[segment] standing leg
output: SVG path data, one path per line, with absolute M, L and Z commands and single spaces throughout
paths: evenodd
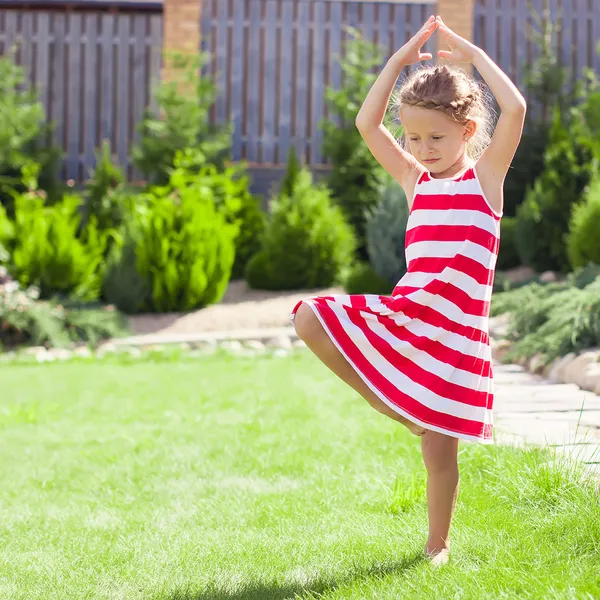
M 447 562 L 450 545 L 449 538 L 449 532 L 458 494 L 459 483 L 458 454 L 458 439 L 429 430 L 422 438 L 422 454 L 428 475 L 427 484 L 427 495 L 429 526 L 429 533 L 426 550 L 434 563 L 441 564 Z

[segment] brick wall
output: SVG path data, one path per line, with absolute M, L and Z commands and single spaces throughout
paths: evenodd
M 474 20 L 475 0 L 438 0 L 437 5 L 437 14 L 439 14 L 448 27 L 464 38 L 470 41 L 474 41 Z M 438 38 L 439 42 L 438 49 L 445 49 L 447 48 L 439 36 Z M 471 64 L 467 67 L 465 64 L 465 70 L 472 70 Z
M 188 54 L 197 54 L 200 49 L 200 37 L 202 0 L 165 0 L 163 15 L 163 50 L 167 53 L 171 51 Z M 167 62 L 162 75 L 164 79 L 169 80 L 171 76 Z

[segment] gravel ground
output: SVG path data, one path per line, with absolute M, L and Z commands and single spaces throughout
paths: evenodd
M 282 327 L 290 326 L 289 314 L 297 302 L 307 297 L 345 293 L 342 287 L 313 290 L 298 290 L 282 292 L 274 292 L 249 289 L 245 281 L 231 281 L 225 295 L 220 303 L 190 313 L 150 314 L 137 315 L 129 317 L 130 328 L 134 335 L 142 335 L 152 333 L 174 334 L 183 333 L 197 333 L 215 331 L 229 331 L 243 329 Z

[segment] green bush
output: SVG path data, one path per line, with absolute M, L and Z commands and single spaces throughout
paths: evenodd
M 366 218 L 367 210 L 375 207 L 381 198 L 382 191 L 388 180 L 387 174 L 368 149 L 355 125 L 356 116 L 368 92 L 376 78 L 372 68 L 382 63 L 383 56 L 380 48 L 361 39 L 356 31 L 351 30 L 354 37 L 347 45 L 345 57 L 341 61 L 341 66 L 344 76 L 344 84 L 339 88 L 330 88 L 325 91 L 330 117 L 323 123 L 324 137 L 323 155 L 332 163 L 332 170 L 327 182 L 334 200 L 341 208 L 346 219 L 353 226 L 357 239 L 357 253 L 361 260 L 368 260 L 366 232 Z
M 311 173 L 303 169 L 299 174 L 292 195 L 282 193 L 271 202 L 271 213 L 264 238 L 263 249 L 246 265 L 245 278 L 251 288 L 276 290 L 305 289 L 330 286 L 339 280 L 340 272 L 352 262 L 356 243 L 351 227 L 347 224 L 339 207 L 333 205 L 327 187 L 313 185 Z
M 24 167 L 31 165 L 38 165 L 40 183 L 51 201 L 59 197 L 63 186 L 59 179 L 58 174 L 62 154 L 52 140 L 52 129 L 46 122 L 43 105 L 28 83 L 23 69 L 15 64 L 14 53 L 0 59 L 0 203 L 6 207 L 10 218 L 14 213 L 14 192 L 21 193 L 27 189 L 22 182 L 21 174 Z
M 50 298 L 56 294 L 88 301 L 95 300 L 99 297 L 103 267 L 103 259 L 110 231 L 100 232 L 94 218 L 90 219 L 84 237 L 78 237 L 81 221 L 80 207 L 82 198 L 73 194 L 66 195 L 54 205 L 47 205 L 44 194 L 33 185 L 29 191 L 15 196 L 15 217 L 12 225 L 12 235 L 8 245 L 10 271 L 22 286 L 38 286 L 42 298 Z
M 567 237 L 567 250 L 572 268 L 583 267 L 590 263 L 600 264 L 600 176 L 597 175 L 591 185 L 584 201 L 574 207 L 569 226 L 569 233 Z
M 366 294 L 391 295 L 396 283 L 391 283 L 386 279 L 377 274 L 370 264 L 362 262 L 357 262 L 348 272 L 343 282 L 345 290 L 347 294 Z
M 379 203 L 375 208 L 368 211 L 366 222 L 367 245 L 369 261 L 377 275 L 391 284 L 395 285 L 406 272 L 405 242 L 406 228 L 409 212 L 406 196 L 399 184 L 391 180 L 384 190 Z
M 33 286 L 23 290 L 17 282 L 13 281 L 4 267 L 0 267 L 0 343 L 3 348 L 11 348 L 25 344 L 57 346 L 67 346 L 74 342 L 88 342 L 95 345 L 103 339 L 121 336 L 127 331 L 126 322 L 122 315 L 111 307 L 67 306 L 39 300 L 39 290 Z
M 103 143 L 101 151 L 97 153 L 96 167 L 86 184 L 85 197 L 82 209 L 83 214 L 82 229 L 84 229 L 91 218 L 95 217 L 98 227 L 102 230 L 119 228 L 123 217 L 122 212 L 121 198 L 117 190 L 123 185 L 125 178 L 122 170 L 113 160 L 110 149 L 110 144 L 106 139 Z
M 228 209 L 218 209 L 213 188 L 204 183 L 205 172 L 198 175 L 189 172 L 183 164 L 182 152 L 178 154 L 175 158 L 175 166 L 167 186 L 154 186 L 130 203 L 128 218 L 135 245 L 136 268 L 142 279 L 142 284 L 147 278 L 151 290 L 149 299 L 139 309 L 157 312 L 186 311 L 202 307 L 220 301 L 228 284 L 235 256 L 235 239 L 238 233 L 238 225 L 227 222 Z M 230 209 L 238 206 L 233 199 L 230 204 Z M 127 252 L 122 252 L 122 260 L 127 260 Z
M 202 66 L 206 60 L 206 56 L 186 56 L 179 54 L 173 54 L 165 58 L 171 79 L 160 84 L 156 93 L 157 113 L 147 110 L 140 126 L 141 140 L 139 145 L 134 148 L 133 154 L 134 164 L 144 175 L 150 184 L 166 185 L 174 164 L 175 155 L 182 149 L 194 148 L 197 155 L 201 155 L 203 164 L 215 164 L 222 168 L 229 151 L 231 143 L 231 132 L 229 126 L 214 126 L 209 123 L 209 111 L 216 98 L 216 88 L 211 78 L 200 76 Z
M 594 143 L 581 125 L 573 118 L 570 123 L 564 123 L 560 114 L 557 110 L 550 138 L 550 143 L 544 157 L 545 170 L 528 192 L 524 203 L 518 208 L 515 237 L 517 249 L 521 262 L 539 272 L 549 270 L 568 271 L 569 267 L 565 238 L 568 231 L 572 207 L 579 202 L 595 168 Z
M 141 274 L 138 270 L 136 252 L 140 236 L 136 234 L 132 220 L 128 219 L 119 232 L 115 242 L 111 247 L 107 257 L 105 273 L 102 285 L 102 296 L 105 301 L 116 306 L 121 311 L 127 314 L 134 314 L 142 311 L 151 304 L 151 284 L 150 273 Z
M 582 289 L 571 286 L 550 288 L 541 298 L 539 294 L 539 288 L 532 288 L 527 296 L 521 294 L 521 305 L 512 312 L 512 339 L 516 342 L 510 352 L 509 359 L 519 356 L 531 356 L 536 353 L 542 353 L 549 360 L 570 352 L 598 346 L 600 342 L 600 277 Z
M 520 263 L 515 241 L 516 233 L 516 218 L 504 216 L 501 221 L 500 242 L 500 247 L 496 269 L 501 270 L 507 270 L 519 266 Z

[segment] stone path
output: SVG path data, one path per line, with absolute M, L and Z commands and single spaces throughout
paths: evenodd
M 559 384 L 550 382 L 539 376 L 531 375 L 521 366 L 496 364 L 494 368 L 495 382 L 495 392 L 494 411 L 496 431 L 496 439 L 499 443 L 547 445 L 553 447 L 559 455 L 567 455 L 580 460 L 590 469 L 600 475 L 600 397 L 592 392 L 585 391 L 574 384 Z

